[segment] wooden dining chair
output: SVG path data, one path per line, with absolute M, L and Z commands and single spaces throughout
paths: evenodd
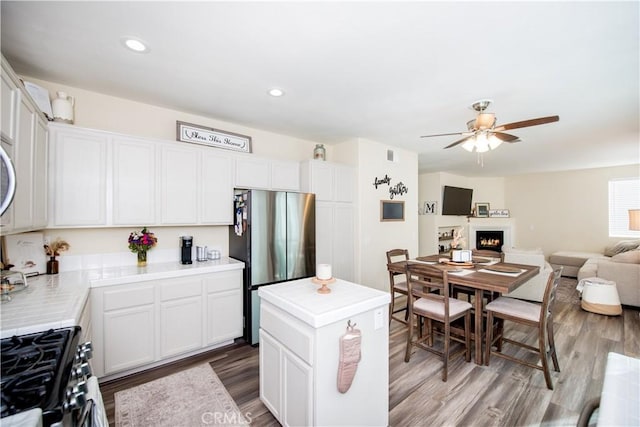
M 389 271 L 389 279 L 391 298 L 391 302 L 389 305 L 389 326 L 393 319 L 406 325 L 408 316 L 407 305 L 405 305 L 397 309 L 395 307 L 395 298 L 398 293 L 406 296 L 408 294 L 407 281 L 404 273 L 396 273 Z M 393 249 L 386 252 L 387 262 L 389 264 L 396 262 L 409 260 L 409 253 L 407 249 Z M 396 314 L 396 313 L 405 312 L 404 318 L 396 316 Z
M 464 352 L 467 363 L 471 361 L 471 304 L 451 297 L 451 289 L 448 279 L 448 273 L 437 266 L 408 262 L 405 270 L 408 284 L 408 306 L 409 320 L 406 325 L 408 329 L 405 362 L 409 362 L 413 347 L 418 347 L 438 355 L 443 359 L 442 381 L 447 381 L 449 359 Z M 431 322 L 437 322 L 442 324 L 444 330 L 443 337 L 443 350 L 441 351 L 432 346 L 434 339 L 434 329 Z M 451 334 L 451 322 L 460 318 L 464 318 L 464 336 L 461 338 Z M 463 345 L 457 352 L 451 354 L 450 347 L 451 341 L 455 341 Z M 414 329 L 417 325 L 418 335 L 414 341 Z M 440 293 L 429 292 L 434 289 L 439 289 Z M 413 321 L 415 315 L 417 323 Z M 425 318 L 427 325 L 423 325 Z
M 556 291 L 561 276 L 562 266 L 549 273 L 542 304 L 530 302 L 508 297 L 500 297 L 486 305 L 487 317 L 487 325 L 493 325 L 494 319 L 498 320 L 497 332 L 494 334 L 494 328 L 488 328 L 485 352 L 485 364 L 489 366 L 491 354 L 543 371 L 547 387 L 552 390 L 553 386 L 547 357 L 551 357 L 555 371 L 560 371 L 555 344 L 553 329 L 553 309 Z M 504 321 L 509 321 L 537 328 L 538 347 L 533 346 L 504 336 Z M 541 365 L 531 363 L 523 359 L 502 353 L 502 342 L 513 344 L 537 354 Z M 495 342 L 497 351 L 491 350 Z

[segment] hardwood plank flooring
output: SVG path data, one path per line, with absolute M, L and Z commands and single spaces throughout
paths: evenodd
M 613 351 L 634 357 L 640 357 L 640 313 L 638 309 L 625 307 L 622 316 L 611 317 L 603 316 L 581 310 L 575 288 L 576 280 L 563 278 L 555 308 L 554 327 L 561 373 L 552 372 L 554 390 L 547 390 L 542 372 L 497 357 L 491 358 L 491 366 L 479 366 L 460 357 L 450 362 L 448 382 L 441 382 L 441 361 L 437 356 L 419 349 L 413 351 L 410 362 L 404 363 L 406 336 L 403 325 L 394 321 L 390 333 L 389 362 L 389 425 L 394 426 L 528 426 L 534 425 L 555 426 L 575 425 L 582 407 L 587 400 L 600 395 L 608 351 Z M 114 424 L 114 393 L 205 362 L 211 365 L 243 413 L 249 414 L 252 426 L 279 426 L 277 422 L 259 399 L 259 380 L 258 349 L 238 340 L 235 344 L 128 377 L 100 384 L 110 424 Z M 516 327 L 507 324 L 505 333 L 526 339 L 535 346 L 535 335 L 525 327 Z M 525 358 L 526 352 L 505 344 L 502 351 Z

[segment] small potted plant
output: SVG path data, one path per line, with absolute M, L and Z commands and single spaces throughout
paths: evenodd
M 44 244 L 45 254 L 51 258 L 47 261 L 46 270 L 47 274 L 57 274 L 59 265 L 56 256 L 59 256 L 61 252 L 68 250 L 70 246 L 66 241 L 59 238 L 57 238 L 49 244 Z
M 128 240 L 128 246 L 131 251 L 137 254 L 137 263 L 140 268 L 146 266 L 147 258 L 147 251 L 156 245 L 157 239 L 154 234 L 145 227 L 139 232 L 137 231 L 130 233 Z

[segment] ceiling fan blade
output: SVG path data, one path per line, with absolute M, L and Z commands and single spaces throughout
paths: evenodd
M 448 133 L 438 134 L 426 135 L 420 136 L 420 138 L 431 137 L 447 136 L 458 135 L 463 135 L 469 132 L 456 132 L 454 133 Z
M 498 132 L 508 130 L 539 125 L 555 122 L 559 121 L 559 116 L 550 116 L 516 122 L 506 124 L 502 125 L 496 126 L 493 130 Z
M 503 142 L 513 143 L 514 142 L 518 142 L 521 140 L 517 136 L 500 132 L 493 132 L 493 135 L 497 138 Z
M 446 149 L 451 148 L 464 142 L 470 138 L 474 136 L 472 134 L 471 136 L 467 136 L 461 139 L 456 141 L 445 147 L 443 148 Z

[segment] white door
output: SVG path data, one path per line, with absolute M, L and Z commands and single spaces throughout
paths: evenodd
M 174 224 L 197 224 L 198 214 L 198 179 L 199 175 L 198 168 L 198 151 L 190 147 L 178 147 L 171 145 L 162 145 L 161 150 L 161 224 L 165 225 Z

